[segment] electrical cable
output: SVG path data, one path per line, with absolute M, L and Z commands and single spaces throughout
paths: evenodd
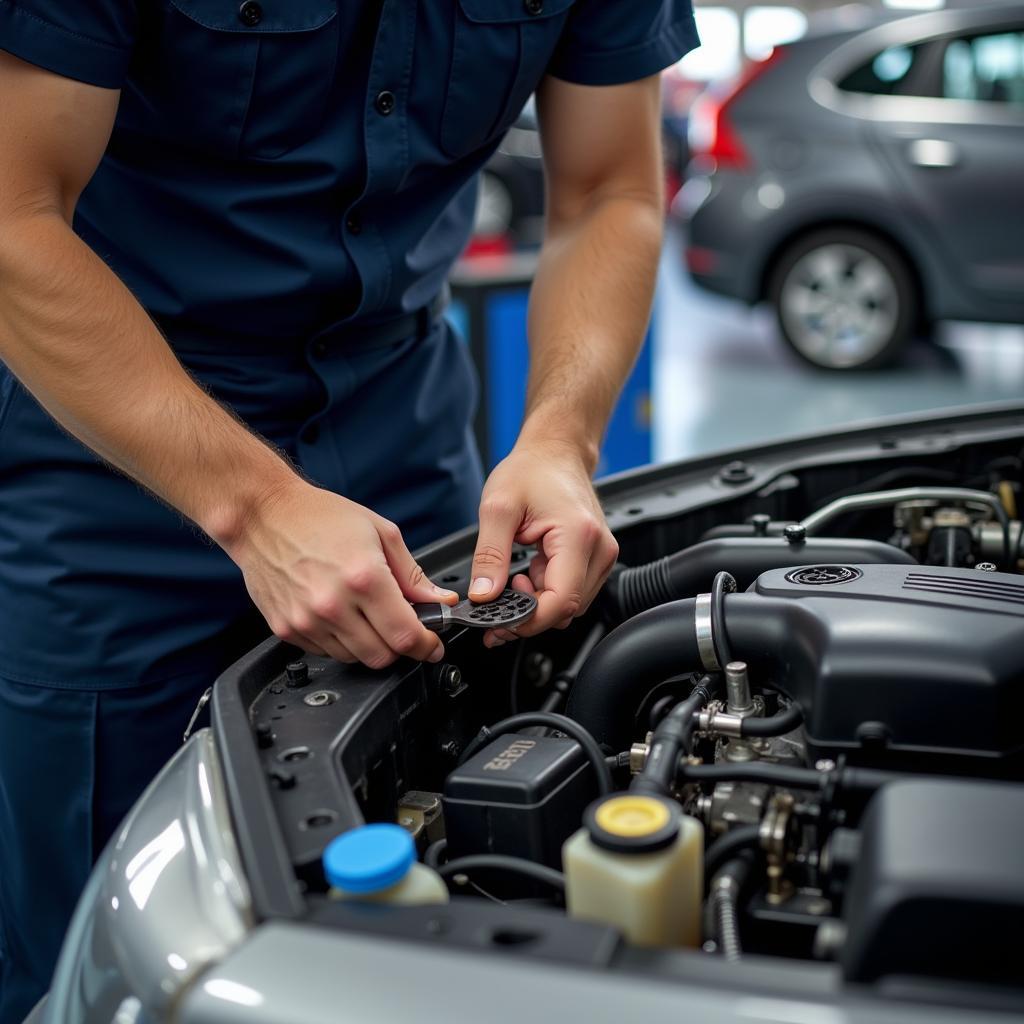
M 565 890 L 565 878 L 562 873 L 544 865 L 520 858 L 496 854 L 478 854 L 458 858 L 437 868 L 439 874 L 447 883 L 456 875 L 469 873 L 476 870 L 503 871 L 520 875 L 545 884 L 563 894 Z
M 524 651 L 527 644 L 526 640 L 520 640 L 517 645 L 512 667 L 511 671 L 509 702 L 510 709 L 513 714 L 519 713 L 519 691 L 520 681 L 519 677 L 524 656 Z

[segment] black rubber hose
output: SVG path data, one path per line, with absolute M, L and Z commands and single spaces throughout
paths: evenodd
M 657 727 L 652 738 L 649 753 L 643 769 L 633 781 L 630 788 L 637 792 L 653 793 L 666 796 L 670 795 L 674 784 L 680 756 L 688 753 L 693 730 L 694 717 L 713 695 L 714 684 L 711 677 L 706 676 L 696 684 L 688 697 L 673 708 Z
M 791 731 L 801 724 L 803 720 L 803 712 L 798 704 L 792 703 L 783 711 L 773 716 L 765 717 L 751 717 L 743 719 L 740 726 L 740 733 L 742 737 L 773 737 L 783 735 Z
M 813 790 L 826 787 L 831 778 L 835 778 L 839 789 L 851 792 L 872 792 L 892 782 L 912 777 L 908 774 L 880 770 L 848 767 L 824 773 L 815 769 L 759 762 L 727 763 L 708 765 L 690 765 L 681 756 L 677 770 L 677 781 L 684 784 L 735 782 L 759 783 L 785 788 Z
M 696 639 L 695 619 L 696 601 L 692 598 L 658 606 L 636 616 L 613 630 L 596 648 L 585 665 L 569 698 L 566 714 L 584 726 L 608 751 L 625 749 L 632 741 L 631 729 L 635 707 L 650 689 L 669 677 L 690 671 L 700 671 L 702 667 Z M 821 627 L 816 617 L 802 603 L 752 594 L 730 594 L 725 601 L 725 619 L 731 651 L 754 667 L 771 669 L 781 661 L 777 652 L 786 651 L 786 673 L 796 675 L 803 667 L 802 662 L 812 662 Z
M 704 870 L 705 879 L 709 881 L 714 878 L 725 863 L 737 857 L 741 851 L 752 849 L 757 850 L 759 846 L 759 828 L 756 824 L 735 827 L 716 840 L 707 848 L 705 855 Z
M 578 743 L 592 766 L 596 775 L 600 794 L 605 795 L 612 792 L 614 787 L 611 771 L 605 760 L 605 755 L 587 729 L 572 718 L 557 714 L 539 711 L 522 713 L 502 720 L 492 726 L 483 728 L 466 748 L 459 760 L 460 765 L 473 756 L 489 742 L 499 736 L 538 726 L 563 732 Z
M 430 844 L 425 851 L 423 857 L 423 863 L 428 866 L 436 870 L 441 864 L 443 857 L 446 852 L 448 843 L 446 838 L 441 838 Z
M 716 656 L 720 665 L 724 668 L 733 661 L 731 650 L 727 638 L 724 623 L 724 602 L 727 594 L 735 593 L 738 588 L 736 579 L 728 572 L 723 570 L 716 573 L 713 580 L 711 590 L 711 610 L 712 624 L 714 628 L 714 644 Z
M 565 670 L 557 674 L 552 682 L 551 691 L 544 700 L 540 708 L 542 712 L 556 712 L 569 693 L 588 657 L 607 632 L 607 626 L 601 621 L 594 625 L 581 644 L 569 665 Z
M 715 940 L 724 959 L 734 964 L 742 959 L 742 950 L 739 923 L 739 899 L 755 859 L 754 850 L 742 850 L 738 856 L 724 864 L 711 882 L 710 891 Z
M 828 774 L 814 769 L 758 762 L 724 763 L 709 765 L 690 765 L 682 758 L 677 765 L 677 780 L 682 783 L 707 783 L 736 782 L 759 783 L 788 788 L 814 790 L 823 787 L 828 779 Z
M 565 888 L 565 877 L 561 872 L 541 864 L 520 858 L 495 854 L 479 854 L 458 858 L 437 868 L 438 874 L 447 882 L 459 874 L 468 874 L 479 870 L 508 872 L 524 876 L 543 883 L 564 894 Z
M 658 605 L 710 591 L 716 573 L 725 570 L 735 578 L 739 590 L 744 590 L 761 574 L 772 569 L 821 564 L 918 564 L 911 555 L 894 546 L 880 542 L 850 538 L 810 537 L 795 547 L 781 537 L 744 536 L 704 540 L 673 554 L 644 565 L 629 568 L 617 567 L 606 586 L 606 606 L 611 619 L 623 621 Z
M 671 675 L 700 667 L 700 662 L 694 627 L 695 601 L 691 599 L 660 605 L 644 612 L 615 629 L 597 646 L 584 666 L 568 700 L 567 715 L 585 726 L 599 743 L 613 750 L 625 749 L 631 741 L 631 711 L 647 691 Z

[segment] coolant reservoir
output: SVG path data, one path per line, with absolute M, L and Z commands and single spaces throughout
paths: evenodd
M 323 864 L 325 875 L 331 887 L 330 896 L 335 899 L 408 905 L 447 903 L 449 898 L 447 887 L 441 877 L 430 868 L 417 862 L 414 840 L 405 829 L 393 824 L 371 824 L 354 829 L 332 840 L 323 853 Z
M 646 795 L 620 794 L 595 800 L 584 815 L 584 826 L 563 845 L 567 907 L 571 917 L 616 926 L 632 944 L 647 946 L 698 946 L 700 942 L 703 883 L 703 825 L 696 819 L 683 815 L 677 805 L 667 799 Z

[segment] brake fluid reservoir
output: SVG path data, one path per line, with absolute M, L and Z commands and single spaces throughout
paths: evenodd
M 645 795 L 621 794 L 602 798 L 590 805 L 584 817 L 584 826 L 563 845 L 567 908 L 572 917 L 616 926 L 632 944 L 646 946 L 698 946 L 701 938 L 701 909 L 703 890 L 703 825 L 694 818 L 683 815 L 677 805 L 667 799 Z
M 409 833 L 398 825 L 381 823 L 362 826 L 337 837 L 328 844 L 323 855 L 324 873 L 331 887 L 330 896 L 336 899 L 408 905 L 447 903 L 449 898 L 447 887 L 439 875 L 430 868 L 417 862 L 414 842 Z

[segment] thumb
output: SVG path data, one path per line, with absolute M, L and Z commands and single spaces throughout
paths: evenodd
M 475 601 L 485 602 L 496 598 L 504 589 L 507 583 L 513 541 L 521 522 L 522 512 L 506 503 L 485 500 L 481 506 L 478 537 L 472 567 L 469 597 Z
M 459 597 L 455 592 L 438 586 L 431 581 L 409 551 L 398 529 L 388 522 L 386 527 L 379 530 L 382 548 L 388 565 L 404 596 L 410 601 L 416 603 L 441 603 L 451 605 L 457 603 Z

